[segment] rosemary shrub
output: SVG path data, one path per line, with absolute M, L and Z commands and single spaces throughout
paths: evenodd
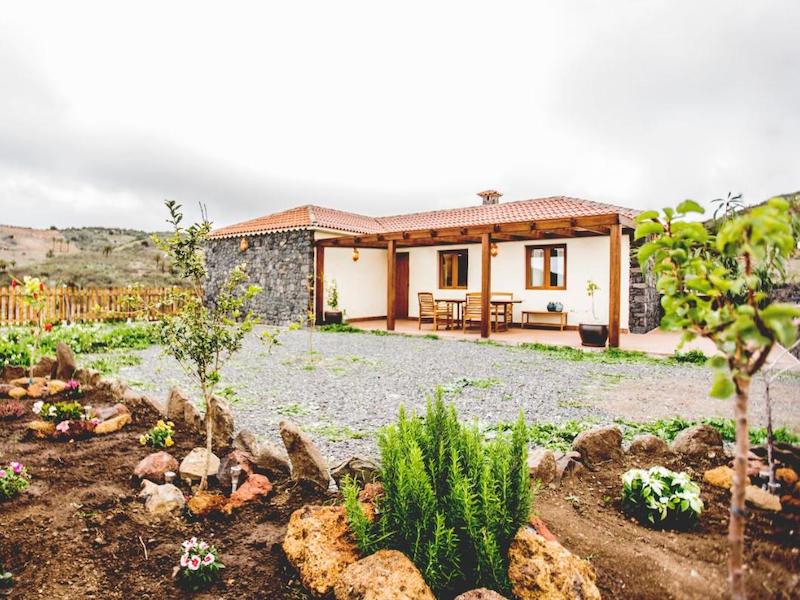
M 517 531 L 529 518 L 532 494 L 527 467 L 527 430 L 522 414 L 510 433 L 486 442 L 476 428 L 460 424 L 454 407 L 444 405 L 442 389 L 437 389 L 433 400 L 428 400 L 426 417 L 408 416 L 401 407 L 397 423 L 382 430 L 378 437 L 384 494 L 377 502 L 378 519 L 369 523 L 358 501 L 358 483 L 349 480 L 344 486 L 345 504 L 351 529 L 362 552 L 370 553 L 380 549 L 395 549 L 404 553 L 415 563 L 434 592 L 447 594 L 482 586 L 506 593 L 510 591 L 507 575 L 509 545 Z

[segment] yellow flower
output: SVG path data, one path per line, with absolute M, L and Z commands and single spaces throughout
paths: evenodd
M 147 439 L 145 435 L 141 435 L 139 439 L 139 441 L 141 445 L 145 445 L 147 440 Z
M 171 437 L 167 437 L 165 440 L 165 446 L 168 447 L 169 447 L 173 446 L 174 443 Z
M 168 428 L 173 428 L 174 426 L 174 422 L 170 421 L 168 421 L 167 424 L 170 427 Z
M 157 423 L 156 427 L 161 428 L 162 428 L 166 427 L 165 423 L 163 420 L 159 420 Z

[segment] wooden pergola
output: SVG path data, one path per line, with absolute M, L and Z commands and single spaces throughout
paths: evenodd
M 324 306 L 324 264 L 325 248 L 378 248 L 387 250 L 387 311 L 386 316 L 387 330 L 395 330 L 395 297 L 396 253 L 398 249 L 414 247 L 480 243 L 482 248 L 481 273 L 481 337 L 488 338 L 490 333 L 491 265 L 491 244 L 497 242 L 537 240 L 598 236 L 608 236 L 610 240 L 609 301 L 609 347 L 619 347 L 621 299 L 621 237 L 624 229 L 627 233 L 636 228 L 633 220 L 618 213 L 566 218 L 511 222 L 483 225 L 389 232 L 376 234 L 345 236 L 316 240 L 315 299 L 315 309 L 318 323 L 322 317 Z

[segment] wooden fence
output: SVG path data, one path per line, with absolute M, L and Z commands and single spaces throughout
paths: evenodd
M 181 288 L 87 288 L 54 287 L 45 289 L 46 304 L 43 312 L 45 321 L 52 323 L 63 322 L 92 322 L 118 320 L 131 318 L 153 320 L 164 314 L 173 314 L 178 307 L 174 299 Z M 22 290 L 18 287 L 0 287 L 0 325 L 9 325 L 30 323 L 35 320 L 35 314 L 22 302 Z

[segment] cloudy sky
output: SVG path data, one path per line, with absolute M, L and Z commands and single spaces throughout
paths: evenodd
M 304 203 L 314 203 L 375 215 L 477 204 L 476 191 L 495 187 L 509 200 L 564 194 L 641 208 L 661 206 L 689 197 L 706 202 L 733 190 L 752 202 L 800 188 L 800 2 L 664 1 L 624 0 L 544 2 L 225 2 L 0 2 L 0 223 L 39 226 L 107 225 L 154 229 L 163 226 L 163 198 L 175 198 L 189 207 L 204 202 L 219 226 Z

